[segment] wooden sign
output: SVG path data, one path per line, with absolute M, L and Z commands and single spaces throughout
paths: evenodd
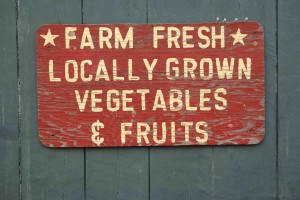
M 110 24 L 88 25 L 47 25 L 40 27 L 36 34 L 38 97 L 38 119 L 40 140 L 46 147 L 105 147 L 128 146 L 164 146 L 187 145 L 223 145 L 256 144 L 262 141 L 265 133 L 264 84 L 264 40 L 263 29 L 257 22 L 235 22 L 233 23 L 171 24 Z

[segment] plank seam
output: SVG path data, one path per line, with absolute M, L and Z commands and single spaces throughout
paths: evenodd
M 149 7 L 148 6 L 148 1 L 150 0 L 146 0 L 146 19 L 147 25 L 149 23 L 148 16 L 149 13 L 148 12 Z
M 212 180 L 211 187 L 211 199 L 214 200 L 215 198 L 215 162 L 214 151 L 214 147 L 211 148 L 212 152 L 210 153 L 212 153 L 211 166 L 211 171 L 212 175 L 211 182 Z
M 211 149 L 211 199 L 214 200 L 215 198 L 215 159 L 214 150 L 214 146 L 212 146 Z M 210 1 L 211 12 L 212 14 L 213 10 L 213 0 Z M 211 22 L 213 21 L 213 16 L 211 13 Z
M 279 100 L 278 89 L 278 75 L 279 68 L 278 63 L 279 56 L 278 55 L 278 10 L 278 0 L 276 0 L 276 6 L 275 10 L 276 18 L 276 199 L 279 200 L 280 193 L 279 184 L 279 149 L 278 151 L 279 145 L 279 124 L 278 126 L 279 120 L 279 115 L 278 104 Z
M 151 179 L 150 164 L 151 164 L 150 161 L 150 147 L 147 147 L 148 149 L 147 148 L 148 152 L 148 199 L 151 200 Z M 146 21 L 148 25 L 149 22 L 149 0 L 146 0 Z
M 87 199 L 86 190 L 86 148 L 84 148 L 84 199 L 86 200 Z
M 21 157 L 22 153 L 21 144 L 22 140 L 21 139 L 21 105 L 20 107 L 21 101 L 21 92 L 20 77 L 20 73 L 19 54 L 20 54 L 19 47 L 19 4 L 19 0 L 16 0 L 15 3 L 16 3 L 15 7 L 16 27 L 16 45 L 17 61 L 16 59 L 17 65 L 17 75 L 18 103 L 18 120 L 17 124 L 18 128 L 18 166 L 19 186 L 19 199 L 21 200 L 22 198 L 22 176 Z
M 20 107 L 21 101 L 21 92 L 20 77 L 20 73 L 19 54 L 20 54 L 19 47 L 19 4 L 19 0 L 16 0 L 15 3 L 16 3 L 15 7 L 16 27 L 16 45 L 17 61 L 16 59 L 17 65 L 17 75 L 18 103 L 18 120 L 17 124 L 18 128 L 18 166 L 19 186 L 19 199 L 21 200 L 22 198 L 22 176 L 21 158 L 21 152 L 22 154 L 21 144 L 22 140 L 21 139 L 21 105 Z
M 84 13 L 83 10 L 83 0 L 81 0 L 81 23 L 83 24 L 84 15 L 82 14 Z
M 84 172 L 84 183 L 83 188 L 84 186 L 84 198 L 85 200 L 87 199 L 86 184 L 87 180 L 86 175 L 86 148 L 83 148 L 84 160 L 84 164 L 83 168 Z M 81 0 L 81 24 L 84 24 L 84 19 L 83 0 Z

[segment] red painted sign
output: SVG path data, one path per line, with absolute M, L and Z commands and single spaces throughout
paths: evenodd
M 264 83 L 264 38 L 262 26 L 255 22 L 236 22 L 232 23 L 172 24 L 112 24 L 90 25 L 47 25 L 40 27 L 36 34 L 38 97 L 38 112 L 39 136 L 42 143 L 49 147 L 104 147 L 127 146 L 163 146 L 186 145 L 222 145 L 255 144 L 261 142 L 265 134 Z

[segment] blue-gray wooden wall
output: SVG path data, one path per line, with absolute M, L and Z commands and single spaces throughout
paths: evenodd
M 263 200 L 268 199 L 300 199 L 300 49 L 300 0 L 294 0 L 106 0 L 0 0 L 0 200 L 22 199 L 27 200 L 74 200 L 89 199 L 106 200 L 115 199 L 142 200 L 146 199 L 159 200 L 183 200 L 216 199 L 224 200 L 245 199 Z M 251 21 L 258 21 L 263 25 L 265 33 L 266 99 L 266 137 L 262 143 L 254 146 L 216 147 L 127 148 L 93 149 L 51 149 L 43 147 L 38 139 L 37 124 L 36 70 L 35 55 L 35 32 L 42 24 L 77 23 L 160 23 L 213 22 L 217 19 L 231 21 L 236 18 L 240 21 L 246 18 Z

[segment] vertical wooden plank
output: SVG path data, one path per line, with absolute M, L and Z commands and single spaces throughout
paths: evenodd
M 215 184 L 214 191 L 214 198 L 219 199 L 274 199 L 276 196 L 276 4 L 275 0 L 259 0 L 249 1 L 243 0 L 237 1 L 231 0 L 229 1 L 213 0 L 213 18 L 219 17 L 222 22 L 225 17 L 227 21 L 234 21 L 236 17 L 240 21 L 247 19 L 251 21 L 257 21 L 262 24 L 265 32 L 265 40 L 266 96 L 266 135 L 263 142 L 260 144 L 252 146 L 228 147 L 214 147 L 214 155 L 215 175 L 214 180 Z
M 148 199 L 149 194 L 148 185 L 148 148 L 113 148 L 109 149 L 86 149 L 86 195 L 87 199 L 131 199 L 133 200 Z M 100 0 L 85 0 L 83 3 L 83 22 L 91 24 L 108 23 L 146 23 L 146 1 L 134 0 L 114 0 L 110 1 Z
M 84 155 L 82 149 L 50 149 L 43 146 L 38 139 L 37 124 L 37 102 L 35 48 L 35 32 L 42 24 L 59 23 L 81 23 L 81 4 L 80 0 L 67 1 L 53 0 L 33 1 L 23 0 L 18 2 L 19 6 L 19 19 L 18 23 L 19 29 L 18 35 L 19 41 L 19 52 L 21 103 L 21 147 L 22 157 L 21 162 L 22 184 L 22 199 L 42 200 L 43 199 L 84 199 Z
M 19 156 L 18 127 L 18 100 L 17 59 L 16 36 L 16 11 L 15 13 L 16 3 L 13 1 L 5 0 L 0 2 L 0 45 L 1 43 L 0 52 L 0 59 L 1 63 L 0 66 L 1 71 L 0 82 L 0 159 L 0 195 L 2 200 L 8 200 L 19 199 L 19 179 L 18 160 Z
M 280 199 L 291 199 L 295 200 L 300 198 L 300 150 L 300 136 L 299 132 L 300 126 L 299 122 L 300 114 L 300 108 L 299 104 L 300 100 L 300 84 L 299 80 L 300 78 L 299 61 L 300 63 L 299 50 L 300 42 L 298 38 L 300 34 L 299 22 L 300 18 L 299 12 L 300 2 L 296 0 L 290 1 L 278 1 L 278 93 L 279 137 L 278 141 L 279 145 L 278 151 L 279 157 L 279 195 Z
M 212 163 L 212 147 L 199 147 L 177 147 L 155 148 L 150 148 L 150 199 L 156 200 L 165 199 L 179 200 L 186 199 L 211 199 L 213 185 L 212 178 L 214 171 Z M 148 23 L 164 23 L 207 22 L 211 21 L 211 2 L 209 1 L 176 0 L 172 1 L 168 0 L 163 0 L 159 1 L 149 0 L 148 6 Z

